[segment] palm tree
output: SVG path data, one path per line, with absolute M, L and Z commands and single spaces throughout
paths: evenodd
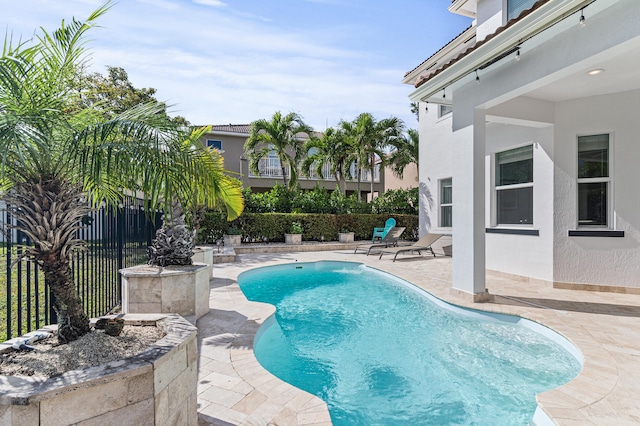
M 374 175 L 376 162 L 376 157 L 380 162 L 381 173 L 386 164 L 386 155 L 384 150 L 401 136 L 404 129 L 404 124 L 402 120 L 394 117 L 378 121 L 369 113 L 361 113 L 353 122 L 349 123 L 341 122 L 342 128 L 347 132 L 351 144 L 354 148 L 352 159 L 357 163 L 358 169 L 358 199 L 361 199 L 360 188 L 361 178 L 363 170 L 370 169 L 370 191 L 373 198 Z
M 284 186 L 288 190 L 296 184 L 298 176 L 298 167 L 304 154 L 304 142 L 303 135 L 307 138 L 312 136 L 313 129 L 305 124 L 301 116 L 292 112 L 284 116 L 278 111 L 272 116 L 271 120 L 261 119 L 251 123 L 250 135 L 245 144 L 245 149 L 250 161 L 250 167 L 253 172 L 259 174 L 259 161 L 267 156 L 274 150 L 279 159 Z M 287 170 L 291 172 L 287 176 Z
M 345 194 L 346 190 L 346 179 L 351 176 L 348 160 L 352 150 L 344 133 L 341 129 L 328 128 L 320 138 L 310 138 L 305 144 L 304 148 L 308 155 L 303 162 L 302 169 L 309 176 L 313 171 L 322 178 L 324 179 L 323 168 L 325 164 L 329 164 L 331 173 L 333 174 L 340 192 Z
M 394 174 L 400 178 L 403 178 L 404 169 L 410 164 L 415 164 L 417 167 L 419 163 L 419 134 L 417 129 L 408 129 L 407 135 L 401 138 L 396 138 L 392 145 L 395 149 L 390 155 L 389 160 Z
M 25 247 L 25 255 L 35 260 L 44 273 L 45 282 L 55 298 L 54 307 L 58 316 L 58 337 L 63 342 L 74 340 L 89 331 L 89 321 L 74 283 L 69 260 L 75 250 L 83 248 L 83 242 L 76 238 L 76 231 L 82 227 L 82 218 L 99 205 L 117 206 L 125 194 L 134 191 L 144 195 L 148 207 L 169 210 L 175 198 L 183 205 L 198 203 L 211 206 L 222 203 L 227 209 L 229 218 L 236 218 L 244 209 L 241 189 L 237 182 L 224 174 L 222 158 L 198 144 L 199 138 L 206 129 L 193 131 L 181 129 L 168 120 L 163 105 L 156 102 L 141 104 L 108 120 L 93 108 L 80 108 L 77 91 L 71 83 L 88 59 L 84 48 L 85 34 L 112 5 L 108 2 L 89 16 L 85 23 L 74 20 L 51 33 L 44 30 L 35 40 L 15 45 L 6 38 L 0 62 L 0 195 L 18 224 L 15 228 L 25 233 L 33 242 L 33 247 Z

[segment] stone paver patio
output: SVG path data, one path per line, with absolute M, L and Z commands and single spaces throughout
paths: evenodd
M 237 277 L 241 272 L 256 267 L 299 261 L 338 260 L 361 262 L 400 277 L 451 303 L 494 312 L 519 315 L 545 325 L 564 335 L 577 346 L 584 358 L 584 366 L 578 377 L 561 387 L 538 395 L 538 403 L 558 425 L 640 425 L 640 296 L 635 295 L 554 289 L 547 284 L 489 272 L 487 276 L 487 287 L 491 295 L 489 302 L 472 304 L 451 291 L 451 257 L 431 257 L 399 256 L 396 262 L 375 255 L 353 254 L 353 250 L 314 252 L 245 254 L 238 256 L 236 263 L 214 265 L 210 297 L 210 312 L 198 321 L 199 357 L 198 409 L 200 425 L 331 425 L 331 420 L 325 403 L 318 398 L 283 382 L 262 368 L 253 355 L 253 339 L 258 328 L 274 311 L 273 306 L 247 301 L 237 284 Z

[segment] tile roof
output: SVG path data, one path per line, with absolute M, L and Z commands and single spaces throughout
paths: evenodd
M 211 125 L 211 132 L 222 132 L 237 133 L 250 134 L 250 124 L 226 124 L 224 125 Z
M 418 88 L 432 78 L 441 73 L 451 66 L 482 46 L 495 37 L 511 27 L 518 22 L 545 4 L 553 0 L 538 0 L 533 4 L 531 8 L 525 10 L 518 16 L 510 20 L 504 25 L 496 29 L 496 31 L 480 41 L 477 41 L 474 46 L 469 48 L 427 76 L 422 76 L 418 78 L 414 86 Z

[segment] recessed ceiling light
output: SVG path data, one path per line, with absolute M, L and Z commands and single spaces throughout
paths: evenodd
M 589 71 L 586 73 L 591 76 L 600 74 L 604 72 L 604 69 L 594 69 Z

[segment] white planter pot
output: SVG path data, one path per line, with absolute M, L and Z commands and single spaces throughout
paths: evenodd
M 231 247 L 240 246 L 241 244 L 241 235 L 224 235 L 224 243 L 225 247 Z
M 353 243 L 354 241 L 354 232 L 349 232 L 345 233 L 339 233 L 338 235 L 338 239 L 339 243 Z
M 302 243 L 302 234 L 285 234 L 285 242 L 286 244 L 295 245 L 301 245 Z
M 186 317 L 196 316 L 194 322 L 209 311 L 209 284 L 212 266 L 201 263 L 196 263 L 192 265 L 163 267 L 148 265 L 141 265 L 120 270 L 122 277 L 122 309 L 124 313 L 176 313 Z
M 70 371 L 48 379 L 0 375 L 0 424 L 16 425 L 119 424 L 129 424 L 182 425 L 197 426 L 197 394 L 198 366 L 197 329 L 179 315 L 124 315 L 125 324 L 156 326 L 164 330 L 167 334 L 155 344 L 136 356 L 81 370 Z M 0 344 L 0 354 L 11 349 L 11 343 Z

